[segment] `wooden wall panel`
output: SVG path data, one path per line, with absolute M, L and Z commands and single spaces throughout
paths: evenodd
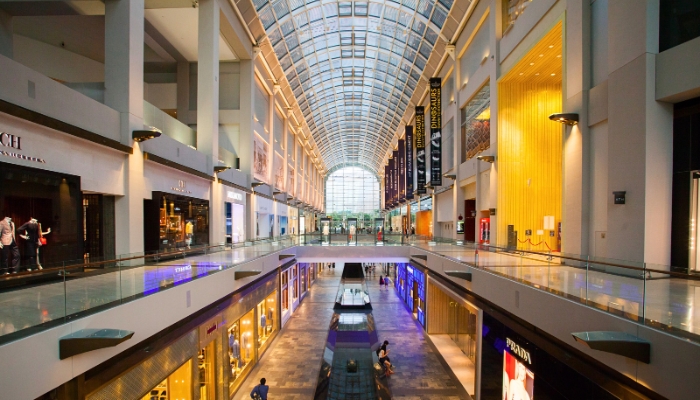
M 449 313 L 452 309 L 450 306 L 451 298 L 434 285 L 429 283 L 426 303 L 428 310 L 427 317 L 427 328 L 429 334 L 444 334 L 448 333 L 448 317 Z

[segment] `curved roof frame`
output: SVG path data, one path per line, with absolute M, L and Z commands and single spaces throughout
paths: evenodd
M 253 4 L 323 158 L 330 172 L 338 165 L 363 165 L 376 172 L 381 169 L 383 157 L 391 146 L 392 133 L 397 130 L 436 42 L 445 39 L 440 33 L 454 0 L 379 0 L 357 1 L 319 0 L 253 0 Z

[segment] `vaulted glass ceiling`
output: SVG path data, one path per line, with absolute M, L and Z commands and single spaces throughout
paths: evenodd
M 259 17 L 328 169 L 338 165 L 363 165 L 378 172 L 400 123 L 436 41 L 443 39 L 440 34 L 454 0 L 337 1 L 301 0 L 252 0 Z

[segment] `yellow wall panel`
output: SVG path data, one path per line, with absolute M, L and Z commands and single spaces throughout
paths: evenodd
M 561 125 L 547 119 L 550 114 L 562 111 L 562 97 L 561 84 L 545 83 L 514 83 L 500 82 L 499 86 L 498 139 L 498 198 L 497 202 L 498 218 L 498 245 L 506 246 L 507 242 L 507 227 L 512 224 L 518 233 L 519 241 L 526 240 L 525 230 L 532 230 L 531 242 L 535 244 L 543 240 L 555 251 L 557 244 L 557 237 L 550 237 L 548 231 L 542 236 L 537 236 L 537 230 L 544 230 L 544 217 L 550 215 L 555 217 L 555 228 L 561 220 L 562 210 L 562 132 Z M 519 248 L 530 248 L 534 250 L 548 250 L 543 243 L 535 247 L 525 244 L 519 244 Z

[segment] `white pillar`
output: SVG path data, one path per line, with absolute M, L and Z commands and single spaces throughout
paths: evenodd
M 214 165 L 218 164 L 219 112 L 219 32 L 220 10 L 216 0 L 201 0 L 199 4 L 198 47 L 198 62 L 197 123 L 197 149 L 208 156 L 210 163 L 208 167 L 211 172 Z
M 105 104 L 120 112 L 121 142 L 134 148 L 133 154 L 128 156 L 124 170 L 124 179 L 125 195 L 116 199 L 115 206 L 115 241 L 117 254 L 137 253 L 143 251 L 143 199 L 149 195 L 143 191 L 144 161 L 140 146 L 134 143 L 131 136 L 134 129 L 143 129 L 143 81 L 144 0 L 106 0 L 105 5 Z
M 9 58 L 13 58 L 13 33 L 12 16 L 4 11 L 0 9 L 0 55 L 2 55 Z
M 580 0 L 569 0 L 567 4 L 566 43 L 565 75 L 566 80 L 562 82 L 563 112 L 579 114 L 579 124 L 572 127 L 563 125 L 563 201 L 562 226 L 562 251 L 569 254 L 592 254 L 589 244 L 589 208 L 589 161 L 590 155 L 588 120 L 588 99 L 590 86 L 591 60 L 590 54 L 591 22 L 590 1 Z
M 498 80 L 500 73 L 500 48 L 499 44 L 502 37 L 503 27 L 503 12 L 504 2 L 498 1 L 493 1 L 494 7 L 494 11 L 489 14 L 491 28 L 489 41 L 490 53 L 493 58 L 488 61 L 490 71 L 490 146 L 489 153 L 495 157 L 495 162 L 488 166 L 478 167 L 477 179 L 481 178 L 480 172 L 490 168 L 491 172 L 489 175 L 489 205 L 493 208 L 497 208 L 498 184 L 498 99 Z M 490 215 L 490 244 L 496 245 L 505 244 L 507 240 L 507 232 L 502 232 L 502 239 L 498 236 L 497 225 L 499 210 L 496 209 L 496 215 Z
M 608 257 L 621 260 L 642 261 L 658 264 L 653 268 L 661 268 L 670 264 L 673 106 L 655 101 L 655 56 L 658 51 L 658 1 L 615 0 L 608 3 L 609 38 L 608 66 L 609 72 L 608 127 L 609 131 L 608 176 Z M 612 191 L 626 191 L 626 205 L 614 205 L 612 199 Z
M 464 208 L 465 198 L 463 189 L 460 186 L 460 180 L 463 178 L 460 173 L 462 141 L 461 130 L 461 117 L 460 108 L 461 100 L 459 96 L 461 77 L 460 69 L 454 52 L 452 62 L 454 66 L 453 88 L 450 88 L 454 94 L 454 101 L 451 106 L 453 109 L 453 163 L 452 167 L 455 177 L 453 189 L 453 213 L 454 228 L 449 236 L 459 240 L 464 240 L 464 234 L 457 234 L 456 230 L 460 214 L 465 222 L 467 217 L 464 213 Z

